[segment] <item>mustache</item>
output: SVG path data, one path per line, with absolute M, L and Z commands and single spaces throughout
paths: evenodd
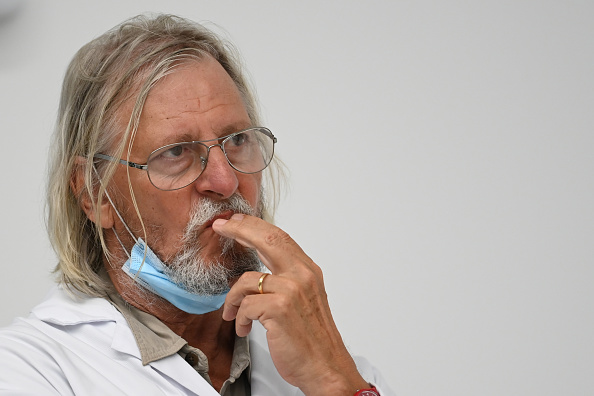
M 182 240 L 183 243 L 189 242 L 195 240 L 204 225 L 216 216 L 224 213 L 230 211 L 237 213 L 254 216 L 259 216 L 260 209 L 252 207 L 246 199 L 239 193 L 235 193 L 229 199 L 222 201 L 216 201 L 206 197 L 201 199 L 192 207 L 190 214 L 190 218 L 186 226 Z

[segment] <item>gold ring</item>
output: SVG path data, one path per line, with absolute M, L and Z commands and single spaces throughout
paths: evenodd
M 263 287 L 263 282 L 266 277 L 266 276 L 270 275 L 267 273 L 263 273 L 259 279 L 258 284 L 258 289 L 260 294 L 264 294 Z

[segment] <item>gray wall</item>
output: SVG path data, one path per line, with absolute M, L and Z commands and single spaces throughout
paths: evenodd
M 1 227 L 2 275 L 0 325 L 8 324 L 14 316 L 24 314 L 47 293 L 55 260 L 44 231 L 43 199 L 47 152 L 57 106 L 61 80 L 69 59 L 80 46 L 122 20 L 143 11 L 164 11 L 220 25 L 241 49 L 259 92 L 267 124 L 279 137 L 278 152 L 291 170 L 291 188 L 280 209 L 278 222 L 324 270 L 334 316 L 351 351 L 368 356 L 384 372 L 399 395 L 572 395 L 594 393 L 593 242 L 594 233 L 593 138 L 594 114 L 594 1 L 368 1 L 364 2 L 190 1 L 28 1 L 10 17 L 0 19 L 0 126 L 2 133 Z

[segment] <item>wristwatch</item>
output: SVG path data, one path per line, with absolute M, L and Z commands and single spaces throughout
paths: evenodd
M 376 388 L 374 386 L 373 388 L 363 389 L 358 390 L 355 394 L 354 396 L 380 396 L 380 395 Z

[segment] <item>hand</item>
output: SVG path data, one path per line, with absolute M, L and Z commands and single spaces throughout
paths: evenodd
M 236 214 L 229 220 L 217 219 L 212 226 L 216 233 L 234 239 L 243 246 L 255 249 L 264 265 L 269 268 L 272 274 L 267 276 L 263 283 L 264 294 L 259 294 L 258 283 L 261 273 L 249 272 L 241 276 L 228 293 L 224 306 L 223 319 L 236 321 L 236 331 L 239 336 L 245 336 L 250 332 L 253 320 L 259 320 L 267 331 L 267 339 L 272 359 L 280 375 L 289 383 L 300 388 L 307 395 L 323 394 L 342 395 L 353 395 L 357 389 L 369 387 L 358 372 L 354 362 L 347 350 L 333 320 L 327 299 L 321 269 L 310 259 L 290 236 L 280 229 L 256 217 Z

